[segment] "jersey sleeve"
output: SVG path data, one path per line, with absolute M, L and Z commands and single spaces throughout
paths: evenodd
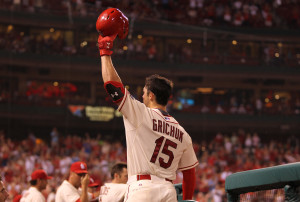
M 56 198 L 56 202 L 63 201 L 74 202 L 78 202 L 78 199 L 80 202 L 80 196 L 79 192 L 74 192 L 73 190 L 66 188 L 68 189 L 60 190 L 59 196 L 57 197 Z
M 67 194 L 67 192 L 64 196 L 65 201 L 73 202 L 77 202 L 80 201 L 80 195 L 78 194 L 79 195 L 75 195 Z
M 189 141 L 185 150 L 184 151 L 179 163 L 178 170 L 185 170 L 190 169 L 197 166 L 199 163 L 194 150 L 193 147 L 191 139 L 189 139 Z
M 133 126 L 137 127 L 142 121 L 145 114 L 146 112 L 147 114 L 147 107 L 142 103 L 134 98 L 126 88 L 125 91 L 125 95 L 119 106 L 118 110 L 121 112 L 125 119 L 127 119 Z

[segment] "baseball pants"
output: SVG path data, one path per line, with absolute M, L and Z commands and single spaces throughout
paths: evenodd
M 137 180 L 137 179 L 136 175 L 130 177 L 127 184 L 128 184 L 128 189 L 126 192 L 124 202 L 135 202 L 139 201 L 144 202 L 177 202 L 177 196 L 176 191 L 173 184 L 171 182 L 167 181 L 164 179 L 151 175 L 151 179 L 149 180 Z

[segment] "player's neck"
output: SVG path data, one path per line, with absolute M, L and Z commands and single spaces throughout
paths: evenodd
M 120 184 L 122 182 L 120 182 L 116 179 L 114 179 L 110 182 L 116 184 Z
M 153 102 L 151 103 L 149 108 L 159 109 L 165 111 L 167 111 L 166 108 L 167 107 Z
M 41 192 L 43 190 L 41 186 L 35 185 L 36 186 L 31 186 L 33 187 L 37 189 L 37 190 Z

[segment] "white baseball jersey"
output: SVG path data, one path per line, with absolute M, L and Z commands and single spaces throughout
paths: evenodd
M 123 115 L 126 134 L 127 152 L 128 175 L 130 176 L 138 174 L 151 174 L 162 178 L 166 178 L 172 180 L 176 179 L 176 170 L 183 170 L 190 169 L 196 166 L 198 163 L 192 144 L 192 140 L 186 131 L 179 124 L 174 118 L 165 112 L 158 109 L 152 109 L 147 107 L 142 103 L 132 97 L 126 88 L 125 94 L 120 104 L 118 109 Z
M 66 180 L 64 180 L 60 187 L 57 190 L 55 198 L 55 202 L 73 202 L 80 201 L 80 193 L 78 189 L 76 188 Z
M 123 202 L 126 190 L 127 190 L 128 185 L 124 184 L 110 183 L 105 183 L 101 188 L 99 198 L 99 202 Z
M 46 201 L 45 198 L 41 192 L 35 187 L 30 187 L 23 195 L 21 199 L 20 198 L 20 202 L 35 202 L 39 201 L 40 202 L 44 202 Z

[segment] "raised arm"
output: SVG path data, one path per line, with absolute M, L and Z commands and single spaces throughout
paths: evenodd
M 90 177 L 89 174 L 86 174 L 81 180 L 82 190 L 80 198 L 80 202 L 86 202 L 90 201 L 88 199 L 88 186 Z
M 103 37 L 100 35 L 99 34 L 98 41 L 98 45 L 101 58 L 102 73 L 102 77 L 104 82 L 105 83 L 109 81 L 113 81 L 117 82 L 122 83 L 120 77 L 119 77 L 117 72 L 114 67 L 112 61 L 111 56 L 113 52 L 113 51 L 110 50 L 113 48 L 113 42 L 115 39 L 117 35 L 115 33 L 115 35 Z
M 112 98 L 113 102 L 117 103 L 115 104 L 120 104 L 120 101 L 123 99 L 125 92 L 122 82 L 116 70 L 113 65 L 111 57 L 112 52 L 111 50 L 113 46 L 113 41 L 116 37 L 116 35 L 103 37 L 99 34 L 98 43 L 101 59 L 102 72 L 102 76 L 104 83 L 104 87 L 107 92 Z
M 122 83 L 122 82 L 119 76 L 112 63 L 111 56 L 108 56 L 104 55 L 106 56 L 101 56 L 102 75 L 102 76 L 104 84 L 105 83 L 109 81 L 113 81 L 117 82 Z
M 113 47 L 113 42 L 117 35 L 121 39 L 125 39 L 128 33 L 129 22 L 127 17 L 117 8 L 109 8 L 102 12 L 99 16 L 96 23 L 96 28 L 99 34 L 98 43 L 101 58 L 102 72 L 102 76 L 104 83 L 104 87 L 107 92 L 112 98 L 115 103 L 119 104 L 122 100 L 124 96 L 125 92 L 122 82 L 119 76 L 112 63 L 111 56 L 112 52 L 111 50 Z
M 112 81 L 121 83 L 121 80 L 118 75 L 112 63 L 110 56 L 113 52 L 111 50 L 113 47 L 113 42 L 117 36 L 121 39 L 125 39 L 128 35 L 129 23 L 128 19 L 119 9 L 115 8 L 109 8 L 102 12 L 99 16 L 96 23 L 96 29 L 99 33 L 98 44 L 100 52 L 101 57 L 102 69 L 102 75 L 104 82 Z

